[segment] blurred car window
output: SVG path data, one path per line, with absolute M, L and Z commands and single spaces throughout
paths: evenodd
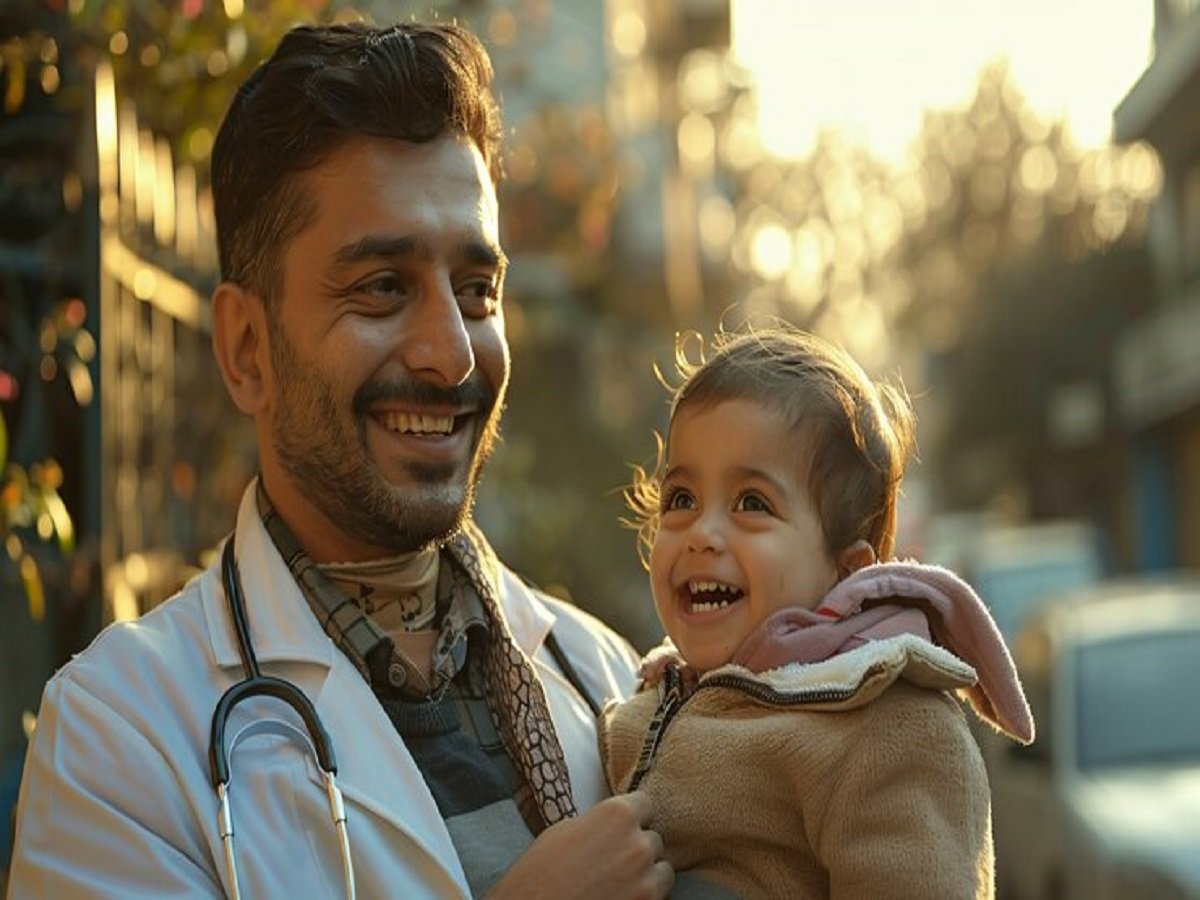
M 1079 769 L 1086 771 L 1106 767 L 1200 759 L 1200 630 L 1175 633 L 1160 633 L 1113 640 L 1082 647 L 1078 654 L 1078 734 L 1076 747 Z
M 1049 598 L 1096 582 L 1105 574 L 1097 536 L 1093 527 L 1084 522 L 1057 521 L 1014 526 L 989 528 L 979 535 L 967 556 L 967 576 L 988 606 L 1006 642 L 1011 642 L 1030 614 Z
M 1038 728 L 1036 741 L 1029 748 L 1014 745 L 991 734 L 979 735 L 991 778 L 999 896 L 1019 900 L 1200 900 L 1200 573 L 1182 571 L 1104 580 L 1040 598 L 1011 648 Z

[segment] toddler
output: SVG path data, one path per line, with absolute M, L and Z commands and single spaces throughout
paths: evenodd
M 645 670 L 657 686 L 606 708 L 601 717 L 601 746 L 607 777 L 614 792 L 640 789 L 650 795 L 668 858 L 686 886 L 689 876 L 742 897 L 952 899 L 992 896 L 993 876 L 989 790 L 982 760 L 955 693 L 963 694 L 981 717 L 1022 743 L 1033 740 L 1033 724 L 1006 647 L 975 592 L 948 570 L 893 559 L 898 488 L 913 441 L 914 418 L 905 394 L 894 386 L 874 384 L 844 351 L 802 331 L 777 330 L 717 336 L 708 360 L 693 366 L 676 347 L 682 383 L 675 392 L 667 437 L 656 473 L 638 473 L 628 494 L 645 546 L 655 606 L 672 646 Z

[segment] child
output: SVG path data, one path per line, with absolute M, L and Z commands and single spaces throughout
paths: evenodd
M 656 475 L 639 474 L 628 494 L 641 528 L 657 612 L 686 669 L 650 664 L 663 683 L 603 712 L 600 741 L 610 787 L 616 792 L 639 789 L 650 796 L 669 860 L 679 873 L 745 897 L 966 899 L 993 895 L 989 789 L 982 760 L 953 691 L 963 691 L 981 716 L 1023 743 L 1033 740 L 1033 724 L 1006 649 L 989 615 L 969 587 L 945 569 L 890 561 L 894 547 L 897 495 L 915 424 L 905 394 L 889 385 L 874 385 L 846 353 L 810 335 L 789 329 L 717 337 L 710 360 L 693 367 L 676 347 L 682 383 L 675 393 L 665 449 Z

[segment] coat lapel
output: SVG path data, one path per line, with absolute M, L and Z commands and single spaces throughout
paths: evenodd
M 284 678 L 300 687 L 313 703 L 331 739 L 338 764 L 337 779 L 347 803 L 399 830 L 433 859 L 461 887 L 467 883 L 443 820 L 411 756 L 361 674 L 325 634 L 261 522 L 255 497 L 256 485 L 252 482 L 244 494 L 237 518 L 236 553 L 252 642 L 263 673 Z M 205 580 L 213 589 L 204 591 L 203 604 L 214 659 L 235 681 L 245 677 L 225 594 L 218 580 Z M 324 790 L 324 783 L 312 759 L 306 767 L 310 779 Z
M 339 654 L 316 699 L 317 709 L 335 744 L 338 764 L 338 782 L 348 806 L 376 817 L 402 832 L 453 876 L 460 886 L 466 885 L 466 878 L 439 810 L 407 748 L 361 675 L 348 660 Z M 324 789 L 324 784 L 315 766 L 308 766 L 309 777 Z M 338 740 L 337 735 L 355 735 L 355 740 Z

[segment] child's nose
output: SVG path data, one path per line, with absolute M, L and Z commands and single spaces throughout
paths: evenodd
M 717 516 L 711 512 L 706 512 L 696 518 L 688 532 L 687 539 L 687 546 L 690 552 L 718 552 L 724 548 L 723 531 L 721 524 Z

